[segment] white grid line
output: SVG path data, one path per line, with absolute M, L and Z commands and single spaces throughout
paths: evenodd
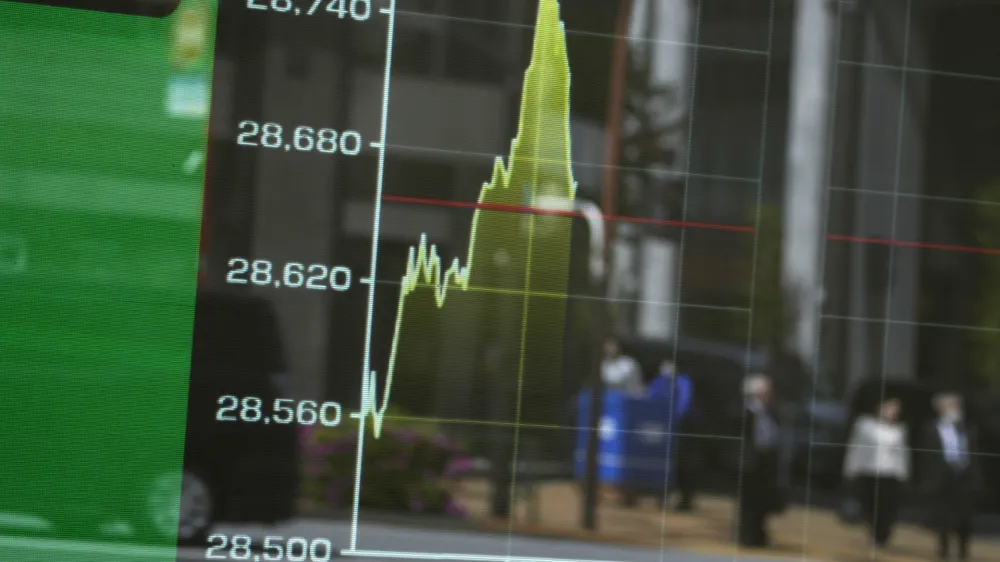
M 902 193 L 894 194 L 890 191 L 868 189 L 831 186 L 829 190 L 850 193 L 856 193 L 868 195 L 875 195 L 890 196 L 935 201 L 980 205 L 1000 205 L 1000 201 L 980 200 L 970 198 L 966 198 L 939 196 L 916 193 Z
M 614 166 L 603 163 L 571 161 L 571 166 L 602 169 L 614 168 L 621 171 L 628 171 L 647 172 L 655 176 L 668 177 L 690 177 L 747 183 L 757 183 L 760 179 L 737 176 L 691 172 L 685 172 L 618 165 Z M 396 151 L 402 151 L 436 153 L 475 158 L 489 159 L 492 163 L 496 156 L 492 153 L 454 149 L 433 148 L 408 145 L 390 144 L 389 147 Z
M 841 65 L 883 70 L 902 72 L 909 74 L 923 74 L 964 79 L 1000 82 L 1000 76 L 984 74 L 932 69 L 928 68 L 915 68 L 883 63 L 839 59 L 836 64 Z M 701 44 L 643 37 L 624 36 L 627 40 L 635 42 L 645 42 L 663 45 L 768 57 L 768 50 L 705 44 Z M 533 29 L 535 25 L 510 22 L 502 22 L 483 19 L 427 13 L 423 12 L 398 10 L 397 14 L 406 16 L 455 21 L 472 24 L 489 25 L 527 29 Z M 610 39 L 614 39 L 617 35 L 613 34 L 579 30 L 567 29 L 566 34 Z
M 910 68 L 903 66 L 879 63 L 859 61 L 839 60 L 837 64 L 882 70 L 896 71 L 906 74 L 919 74 L 975 80 L 979 80 L 993 82 L 1000 82 L 1000 76 L 993 76 L 980 74 L 959 72 L 921 68 Z
M 902 159 L 903 151 L 902 142 L 906 115 L 907 75 L 907 68 L 912 28 L 912 0 L 906 0 L 904 26 L 902 79 L 900 83 L 899 110 L 896 137 L 896 151 L 893 188 L 893 200 L 889 234 L 889 239 L 895 239 L 898 219 L 898 195 L 901 181 Z M 893 291 L 893 274 L 895 259 L 895 246 L 890 246 L 889 251 L 885 301 L 885 319 L 883 335 L 880 382 L 880 404 L 885 403 L 889 345 L 891 325 L 889 321 L 891 316 Z M 873 533 L 877 533 L 879 514 L 879 498 L 881 479 L 881 465 L 876 467 L 872 519 Z M 874 562 L 879 546 L 874 540 L 869 553 L 870 560 Z
M 770 88 L 775 11 L 775 0 L 770 0 L 768 24 L 767 54 L 765 65 L 765 78 L 761 124 L 760 147 L 758 157 L 758 177 L 752 258 L 749 297 L 749 309 L 747 327 L 747 338 L 744 365 L 744 376 L 749 376 L 752 364 L 753 348 L 753 314 L 757 285 L 756 279 L 758 264 L 762 199 L 763 195 L 763 180 L 766 163 L 766 146 L 768 126 Z M 742 531 L 741 527 L 742 495 L 744 481 L 746 450 L 746 439 L 741 439 L 740 446 L 739 474 L 737 485 L 735 535 L 736 549 L 733 555 L 734 562 L 739 559 L 742 545 L 740 540 Z M 744 396 L 744 402 L 741 414 L 741 436 L 746 435 L 747 407 Z
M 563 298 L 574 300 L 596 300 L 619 304 L 641 304 L 655 306 L 666 306 L 684 308 L 743 313 L 747 313 L 751 310 L 746 307 L 702 304 L 698 303 L 668 302 L 648 300 L 608 297 L 580 294 L 567 294 L 563 295 L 542 293 L 535 293 L 528 290 L 527 295 L 536 297 Z M 378 280 L 377 284 L 391 286 L 400 286 L 402 282 L 393 280 Z M 521 290 L 511 290 L 509 294 L 526 294 Z M 475 291 L 475 288 L 470 288 L 470 291 Z
M 742 439 L 741 435 L 716 433 L 690 433 L 677 431 L 645 429 L 623 429 L 617 427 L 613 429 L 595 430 L 615 435 L 632 435 L 656 437 L 679 437 L 687 439 L 707 441 L 738 441 Z M 515 422 L 463 419 L 410 417 L 397 417 L 387 416 L 388 419 L 431 422 L 445 425 L 486 427 L 503 426 L 512 427 Z M 520 422 L 521 428 L 543 431 L 554 431 L 578 433 L 582 431 L 588 433 L 594 430 L 588 425 L 539 424 L 528 422 Z M 823 441 L 807 440 L 806 445 L 810 448 L 847 449 L 849 444 L 842 441 Z M 937 450 L 918 447 L 884 447 L 860 444 L 855 447 L 873 449 L 878 448 L 890 450 L 903 450 L 915 453 L 933 453 Z M 970 452 L 970 456 L 986 458 L 1000 458 L 1000 452 L 979 451 Z M 531 464 L 529 460 L 522 464 Z
M 700 49 L 751 55 L 766 55 L 765 51 L 747 48 L 733 47 L 718 45 L 702 45 L 684 42 L 645 37 L 637 37 L 625 35 L 623 39 L 632 42 Z M 399 10 L 397 14 L 412 17 L 418 17 L 460 22 L 471 24 L 490 25 L 502 27 L 534 30 L 534 24 L 494 21 L 485 19 L 454 16 L 415 11 L 407 11 Z M 618 39 L 617 34 L 568 29 L 565 34 L 608 39 Z
M 698 44 L 701 31 L 702 15 L 702 0 L 696 0 L 694 4 L 693 36 L 694 42 L 690 59 L 690 90 L 687 111 L 687 144 L 684 171 L 690 170 L 692 161 L 692 152 L 691 147 L 693 143 L 699 56 L 700 52 Z M 675 279 L 677 290 L 678 302 L 682 298 L 684 254 L 687 228 L 681 227 L 677 259 L 677 271 Z M 668 493 L 668 487 L 664 486 L 660 532 L 660 562 L 664 562 L 666 543 L 666 516 Z M 685 176 L 681 207 L 681 223 L 687 222 L 690 187 L 690 176 Z M 673 363 L 677 364 L 680 334 L 680 310 L 674 316 L 673 345 Z M 668 423 L 672 425 L 674 400 L 670 401 Z M 664 460 L 667 467 L 665 482 L 669 475 L 669 455 Z
M 599 297 L 591 295 L 570 295 L 569 298 L 583 300 L 602 300 L 613 303 L 622 303 L 629 304 L 636 303 L 654 306 L 674 306 L 682 308 L 745 313 L 749 313 L 750 309 L 746 307 L 701 304 L 699 303 L 688 303 L 676 302 L 672 303 L 657 301 L 646 301 L 639 299 L 631 299 L 608 297 Z
M 633 435 L 662 437 L 673 436 L 710 441 L 736 441 L 742 437 L 735 435 L 729 435 L 718 433 L 688 433 L 668 430 L 607 428 L 594 430 L 589 425 L 579 426 L 575 425 L 541 424 L 529 422 L 512 422 L 466 419 L 433 418 L 413 417 L 397 417 L 387 416 L 386 419 L 430 422 L 447 425 L 486 427 L 511 427 L 518 425 L 526 429 L 545 431 L 571 431 L 577 433 L 581 431 L 588 433 L 594 431 L 616 435 Z
M 843 449 L 851 448 L 879 450 L 898 451 L 916 453 L 935 453 L 940 454 L 940 450 L 918 447 L 910 447 L 905 445 L 901 447 L 888 447 L 876 445 L 867 445 L 863 444 L 851 445 L 841 442 L 830 442 L 819 441 L 808 444 L 812 447 L 836 448 Z M 1000 458 L 1000 453 L 989 452 L 981 451 L 969 452 L 968 455 L 972 457 L 989 458 Z
M 970 325 L 951 324 L 930 322 L 903 320 L 887 318 L 861 317 L 857 316 L 825 314 L 821 318 L 827 319 L 869 323 L 882 322 L 899 325 L 962 330 L 977 331 L 995 333 L 1000 333 L 1000 327 L 990 327 Z
M 840 65 L 835 63 L 832 67 L 831 88 L 831 103 L 828 114 L 826 178 L 825 185 L 831 185 L 834 166 L 834 150 L 836 138 L 837 94 L 839 90 Z M 813 445 L 815 441 L 815 416 L 810 416 L 807 443 L 811 444 L 807 449 L 806 468 L 805 503 L 803 526 L 803 542 L 801 560 L 806 561 L 806 548 L 810 535 L 810 517 L 812 513 L 812 487 Z M 822 238 L 820 245 L 819 265 L 820 269 L 819 287 L 825 287 L 826 277 L 826 256 L 829 231 L 829 202 L 832 189 L 824 190 Z M 815 342 L 813 359 L 817 362 L 809 367 L 813 370 L 812 381 L 811 411 L 815 411 L 818 400 L 819 379 L 821 371 L 820 363 L 822 328 L 823 321 L 816 322 L 815 333 Z M 844 6 L 840 5 L 837 9 L 837 18 L 833 36 L 835 41 L 833 49 L 834 56 L 839 59 L 842 47 L 841 42 Z M 823 313 L 823 301 L 817 300 L 814 311 L 821 320 Z
M 531 214 L 528 218 L 528 242 L 526 256 L 524 287 L 525 291 L 521 298 L 522 305 L 517 376 L 517 388 L 515 401 L 514 439 L 512 452 L 511 475 L 507 501 L 508 519 L 507 557 L 510 558 L 513 547 L 514 526 L 516 517 L 517 481 L 518 473 L 517 469 L 520 450 L 521 422 L 521 411 L 523 403 L 523 386 L 530 305 L 531 301 L 530 292 L 532 277 L 534 240 L 537 215 Z M 536 90 L 533 102 L 536 109 L 535 120 L 538 128 L 543 122 L 543 105 L 541 97 L 545 84 L 550 82 L 547 74 L 542 73 L 539 86 Z M 525 88 L 529 77 L 529 73 L 536 62 L 534 58 L 537 53 L 533 44 L 530 67 L 524 74 Z M 534 157 L 536 173 L 539 165 L 541 145 L 536 139 Z M 565 28 L 561 3 L 556 8 L 559 26 L 564 33 Z M 537 29 L 533 38 L 533 43 L 538 44 Z M 526 105 L 529 101 L 522 98 L 521 103 Z M 513 170 L 513 152 L 510 165 Z M 573 181 L 571 168 L 569 180 Z M 532 205 L 536 201 L 532 193 Z M 570 138 L 569 143 L 571 153 L 572 142 Z M 562 39 L 565 48 L 565 34 Z

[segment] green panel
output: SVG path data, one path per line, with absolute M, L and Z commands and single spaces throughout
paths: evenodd
M 37 515 L 50 521 L 59 537 L 74 539 L 89 538 L 102 522 L 128 520 L 146 544 L 172 545 L 176 540 L 176 510 L 165 534 L 149 524 L 146 498 L 153 479 L 177 473 L 182 466 L 198 256 L 207 120 L 204 108 L 210 88 L 216 7 L 209 0 L 183 0 L 177 11 L 167 18 L 148 18 L 0 2 L 0 460 L 0 511 Z M 175 485 L 165 504 L 177 505 L 180 491 Z M 144 560 L 173 560 L 169 550 Z M 13 557 L 0 540 L 0 560 Z M 35 559 L 30 548 L 17 553 L 20 559 Z M 22 531 L 0 528 L 0 535 L 15 536 Z

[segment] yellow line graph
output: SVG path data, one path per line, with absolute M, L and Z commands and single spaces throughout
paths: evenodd
M 525 75 L 517 137 L 513 139 L 507 167 L 501 157 L 496 157 L 491 180 L 483 185 L 473 217 L 465 266 L 456 256 L 446 269 L 436 247 L 422 234 L 418 246 L 410 248 L 405 272 L 401 284 L 391 348 L 380 405 L 377 374 L 373 369 L 363 381 L 361 415 L 373 417 L 373 433 L 377 438 L 381 433 L 396 372 L 400 341 L 403 337 L 408 302 L 416 292 L 431 291 L 437 309 L 444 308 L 450 291 L 468 292 L 472 286 L 503 293 L 517 291 L 500 287 L 490 288 L 487 283 L 470 283 L 477 259 L 514 255 L 511 264 L 504 271 L 505 278 L 525 281 L 540 287 L 538 293 L 566 296 L 565 285 L 568 274 L 568 247 L 572 220 L 564 216 L 523 216 L 482 208 L 494 204 L 571 209 L 577 187 L 572 177 L 569 112 L 570 73 L 565 41 L 565 29 L 559 17 L 558 0 L 540 0 L 531 61 Z M 524 333 L 529 323 L 526 305 L 520 322 Z M 531 244 L 536 235 L 545 238 L 544 243 Z M 524 364 L 523 340 L 520 362 Z

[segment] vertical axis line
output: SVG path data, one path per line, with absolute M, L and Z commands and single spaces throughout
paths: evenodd
M 387 124 L 388 110 L 389 106 L 396 6 L 396 0 L 389 0 L 389 7 L 379 11 L 388 15 L 385 67 L 384 71 L 381 116 L 378 149 L 379 153 L 376 192 L 374 198 L 371 254 L 368 280 L 369 290 L 367 308 L 366 333 L 364 342 L 360 414 L 356 417 L 359 421 L 351 525 L 350 550 L 357 550 L 360 494 L 366 424 L 369 406 L 368 393 L 375 391 L 375 374 L 371 369 L 371 346 L 376 285 L 381 215 L 381 207 L 384 183 Z

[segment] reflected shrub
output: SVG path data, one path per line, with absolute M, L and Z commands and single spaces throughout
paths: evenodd
M 369 431 L 364 443 L 361 492 L 359 502 L 361 507 L 386 511 L 447 515 L 461 517 L 466 515 L 465 509 L 454 500 L 453 491 L 457 479 L 469 473 L 472 467 L 471 459 L 457 442 L 432 425 L 390 424 L 388 418 L 378 439 Z M 353 496 L 358 438 L 357 427 L 335 427 L 309 426 L 301 429 L 303 460 L 303 498 L 314 508 L 350 508 Z M 396 412 L 389 417 L 402 417 Z

